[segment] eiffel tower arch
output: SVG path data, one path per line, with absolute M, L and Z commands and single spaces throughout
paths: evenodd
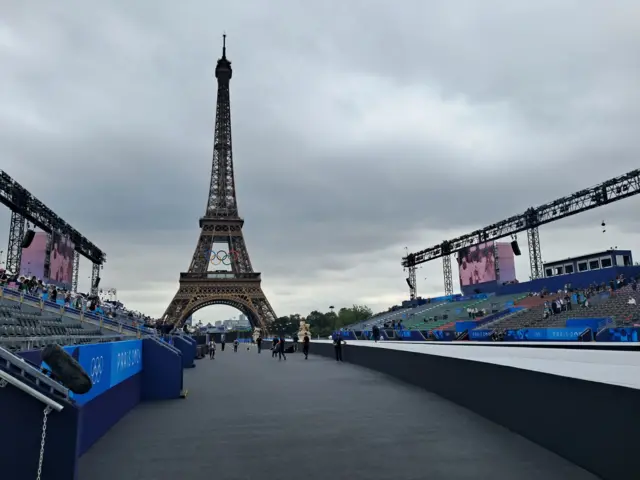
M 226 56 L 226 36 L 223 36 L 223 56 L 218 60 L 215 72 L 218 83 L 214 147 L 209 194 L 205 214 L 199 221 L 201 232 L 188 271 L 180 274 L 179 289 L 163 315 L 162 321 L 180 327 L 190 315 L 200 309 L 212 305 L 227 305 L 238 309 L 248 317 L 253 327 L 257 327 L 266 332 L 276 316 L 261 287 L 261 273 L 254 272 L 243 234 L 244 221 L 239 215 L 237 204 L 233 164 L 229 86 L 232 75 L 231 63 Z M 211 257 L 228 266 L 227 270 L 216 269 Z M 220 244 L 227 245 L 221 250 L 213 251 Z

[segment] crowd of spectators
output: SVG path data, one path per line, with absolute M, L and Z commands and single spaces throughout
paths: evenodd
M 78 310 L 97 313 L 112 319 L 125 319 L 133 325 L 143 325 L 156 329 L 156 320 L 137 311 L 127 309 L 122 302 L 117 300 L 101 299 L 99 295 L 72 292 L 64 288 L 44 281 L 33 276 L 14 275 L 0 267 L 0 287 L 14 289 L 22 293 Z
M 570 284 L 565 285 L 564 289 L 560 290 L 554 294 L 550 294 L 546 290 L 532 295 L 538 295 L 543 298 L 555 295 L 555 298 L 545 301 L 543 313 L 543 318 L 547 318 L 567 311 L 571 311 L 574 307 L 579 308 L 589 308 L 600 301 L 602 301 L 602 294 L 615 295 L 617 291 L 627 285 L 631 285 L 632 290 L 637 291 L 637 278 L 627 279 L 622 273 L 607 283 L 603 282 L 599 284 L 594 283 L 583 289 L 574 290 Z

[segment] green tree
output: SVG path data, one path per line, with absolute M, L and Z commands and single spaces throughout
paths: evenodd
M 326 337 L 330 335 L 336 330 L 366 320 L 372 316 L 372 311 L 367 305 L 354 305 L 351 307 L 343 307 L 336 313 L 332 311 L 325 313 L 315 310 L 309 313 L 305 320 L 310 326 L 311 335 L 315 336 Z M 280 317 L 275 321 L 271 329 L 272 334 L 278 334 L 293 335 L 297 333 L 299 329 L 299 324 L 303 317 L 299 314 L 293 314 L 288 316 Z
M 291 336 L 296 333 L 299 329 L 299 323 L 302 317 L 298 314 L 293 314 L 293 315 L 281 317 L 277 318 L 273 325 L 270 332 L 274 335 L 279 335 L 283 334 L 286 336 Z
M 372 316 L 372 310 L 368 306 L 362 305 L 354 305 L 349 308 L 345 307 L 341 308 L 338 313 L 338 327 L 340 328 L 360 322 L 364 321 Z

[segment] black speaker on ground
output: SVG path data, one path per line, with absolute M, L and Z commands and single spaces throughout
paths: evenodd
M 22 243 L 22 248 L 28 248 L 31 244 L 34 239 L 35 235 L 35 233 L 33 230 L 29 229 L 25 234 Z
M 521 251 L 518 244 L 517 240 L 515 240 L 511 242 L 511 244 L 512 250 L 515 256 L 519 256 L 521 255 Z
M 93 288 L 98 288 L 98 287 L 100 283 L 101 278 L 99 277 L 97 277 L 93 285 Z

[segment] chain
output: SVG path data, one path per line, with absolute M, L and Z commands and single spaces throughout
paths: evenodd
M 37 474 L 37 480 L 41 480 L 44 453 L 45 447 L 47 426 L 48 416 L 52 410 L 50 406 L 47 406 L 44 410 L 42 429 L 40 448 L 38 467 Z

